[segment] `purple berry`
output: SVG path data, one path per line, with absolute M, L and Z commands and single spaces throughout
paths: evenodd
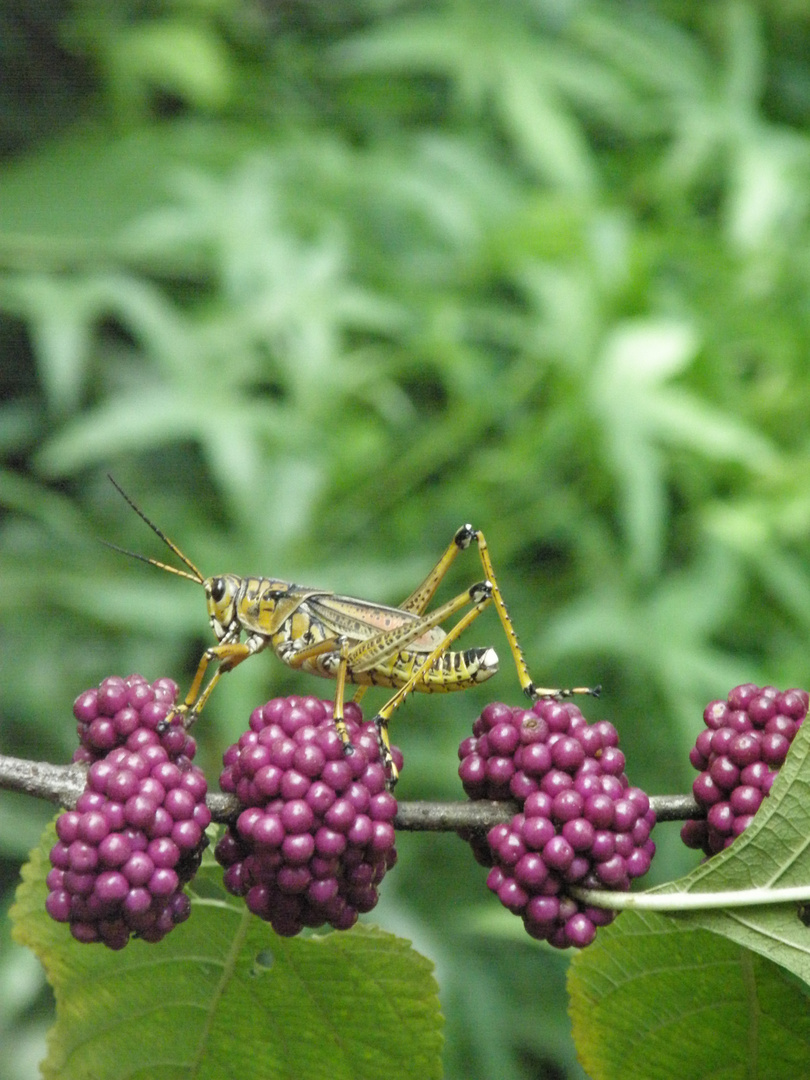
M 584 912 L 578 912 L 570 917 L 565 924 L 565 943 L 581 949 L 586 946 L 594 940 L 596 933 L 596 926 Z
M 150 686 L 142 676 L 131 675 L 125 679 L 114 675 L 104 679 L 97 689 L 88 690 L 76 697 L 73 708 L 81 747 L 74 753 L 74 761 L 94 762 L 100 759 L 117 747 L 130 743 L 130 749 L 138 749 L 137 744 L 148 734 L 154 735 L 155 739 L 176 756 L 184 753 L 191 759 L 194 740 L 176 725 L 162 737 L 155 735 L 158 725 L 165 719 L 174 703 L 177 691 L 176 683 L 169 679 L 158 679 Z
M 590 821 L 582 817 L 578 817 L 563 824 L 562 829 L 562 836 L 570 845 L 575 852 L 590 852 L 595 839 L 596 831 Z
M 545 846 L 556 834 L 555 826 L 549 818 L 538 815 L 538 816 L 526 816 L 521 829 L 521 837 L 528 848 L 537 851 L 542 850 Z M 504 825 L 503 829 L 508 831 L 508 826 Z
M 749 785 L 740 785 L 730 793 L 729 802 L 731 809 L 735 815 L 753 815 L 759 807 L 764 797 L 762 790 L 757 787 Z

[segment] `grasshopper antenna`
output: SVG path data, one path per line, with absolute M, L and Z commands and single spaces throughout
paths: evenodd
M 128 550 L 100 538 L 100 543 L 109 548 L 119 553 L 139 560 L 166 571 L 193 581 L 196 583 L 202 583 L 204 579 L 191 574 L 155 559 Z
M 202 584 L 205 580 L 201 572 L 179 548 L 158 526 L 153 523 L 109 473 L 108 479 L 131 508 L 183 563 L 192 573 L 187 572 L 171 566 L 152 558 L 132 552 L 105 541 L 101 541 L 106 546 L 122 554 L 135 558 L 166 571 Z

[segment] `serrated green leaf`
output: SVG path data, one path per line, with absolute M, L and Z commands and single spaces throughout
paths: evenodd
M 51 825 L 23 871 L 12 913 L 14 940 L 36 951 L 57 997 L 57 1021 L 50 1034 L 42 1075 L 63 1080 L 203 1077 L 207 1080 L 271 1080 L 342 1080 L 440 1077 L 441 1019 L 432 965 L 406 941 L 372 927 L 295 939 L 282 939 L 223 890 L 219 868 L 207 864 L 194 881 L 191 918 L 156 946 L 133 940 L 120 952 L 74 942 L 66 925 L 54 923 L 45 912 L 47 853 L 55 835 Z
M 568 977 L 572 1024 L 579 1057 L 592 1080 L 777 1080 L 810 1075 L 810 1011 L 795 981 L 780 967 L 723 938 L 652 913 L 625 912 L 611 927 L 600 930 L 595 942 L 573 958 Z

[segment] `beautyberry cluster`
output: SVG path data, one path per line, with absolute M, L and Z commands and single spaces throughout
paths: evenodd
M 768 794 L 795 735 L 807 714 L 810 696 L 806 690 L 792 689 L 782 692 L 771 686 L 759 687 L 751 682 L 734 687 L 725 700 L 712 701 L 706 706 L 703 716 L 706 727 L 699 734 L 689 759 L 700 774 L 693 783 L 693 794 L 698 803 L 706 812 L 706 819 L 688 820 L 681 829 L 681 837 L 689 847 L 703 850 L 707 856 L 720 852 L 746 829 L 763 800 Z
M 135 674 L 125 680 L 112 676 L 77 698 L 74 708 L 82 744 L 73 759 L 89 763 L 86 786 L 74 809 L 60 814 L 56 827 L 58 842 L 51 848 L 46 909 L 55 920 L 69 923 L 73 937 L 82 942 L 101 942 L 114 950 L 124 947 L 133 933 L 149 942 L 157 942 L 189 915 L 190 903 L 182 888 L 197 870 L 206 840 L 203 832 L 212 819 L 205 801 L 208 786 L 202 771 L 191 763 L 197 746 L 178 723 L 161 733 L 162 724 L 175 700 L 176 685 L 164 678 L 151 684 Z
M 224 768 L 219 781 L 224 792 L 235 793 L 244 810 L 216 846 L 216 857 L 225 868 L 224 884 L 233 895 L 244 896 L 249 909 L 286 937 L 327 922 L 337 929 L 347 929 L 378 903 L 377 886 L 396 860 L 394 819 L 398 803 L 388 790 L 374 725 L 362 722 L 362 712 L 355 703 L 346 704 L 345 719 L 355 752 L 347 756 L 332 720 L 333 704 L 310 696 L 273 699 L 250 715 L 250 729 L 223 754 Z M 403 759 L 397 748 L 391 750 L 399 769 Z
M 155 741 L 151 733 L 160 732 L 160 743 L 171 757 L 194 758 L 196 743 L 179 722 L 172 724 L 167 730 L 158 732 L 175 701 L 178 690 L 177 684 L 167 676 L 150 683 L 142 676 L 134 674 L 126 678 L 111 676 L 104 679 L 97 688 L 90 688 L 77 697 L 73 708 L 80 745 L 72 756 L 73 762 L 91 763 L 98 760 L 117 747 L 126 746 L 130 749 L 139 749 L 142 744 Z
M 656 847 L 649 837 L 656 819 L 645 792 L 629 785 L 615 727 L 605 720 L 589 725 L 576 705 L 543 698 L 527 710 L 496 703 L 487 705 L 473 727 L 473 736 L 461 742 L 459 774 L 467 794 L 472 798 L 517 799 L 522 809 L 508 824 L 495 825 L 487 834 L 488 859 L 484 857 L 480 842 L 475 855 L 492 867 L 486 884 L 509 910 L 521 916 L 528 934 L 558 947 L 583 947 L 593 940 L 597 928 L 614 920 L 615 912 L 582 904 L 567 892 L 570 887 L 628 890 L 631 880 L 647 872 Z

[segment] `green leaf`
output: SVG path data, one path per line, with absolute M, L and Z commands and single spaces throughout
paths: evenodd
M 28 863 L 11 912 L 15 940 L 37 952 L 56 995 L 57 1021 L 49 1036 L 49 1054 L 42 1067 L 45 1078 L 110 1080 L 115 1077 L 220 1078 L 280 1078 L 339 1080 L 440 1077 L 441 1018 L 431 963 L 403 940 L 372 927 L 295 939 L 282 939 L 222 889 L 220 870 L 209 862 L 193 882 L 192 917 L 156 946 L 133 940 L 121 952 L 76 943 L 65 925 L 54 923 L 45 912 L 47 853 L 55 836 L 51 825 Z
M 497 97 L 505 128 L 514 136 L 515 142 L 527 163 L 537 169 L 538 174 L 561 190 L 586 194 L 596 186 L 587 146 L 578 123 L 561 101 L 554 87 L 543 81 L 531 67 L 505 65 Z
M 575 961 L 570 980 L 572 1018 L 581 1056 L 593 1077 L 654 1080 L 675 1077 L 761 1078 L 808 1074 L 810 1070 L 810 1010 L 796 1008 L 796 993 L 810 994 L 810 930 L 798 916 L 796 903 L 768 903 L 769 890 L 807 885 L 810 880 L 810 800 L 810 726 L 801 728 L 770 795 L 747 830 L 725 852 L 706 861 L 683 879 L 651 891 L 651 895 L 674 894 L 673 909 L 679 893 L 702 894 L 762 889 L 761 905 L 661 916 L 648 912 L 627 912 Z M 725 1035 L 717 1040 L 718 1027 Z
M 62 539 L 72 540 L 85 534 L 84 522 L 74 503 L 65 496 L 51 491 L 39 483 L 9 469 L 0 467 L 0 505 L 5 509 L 29 516 L 41 522 L 49 530 Z
M 392 20 L 382 29 L 365 30 L 334 49 L 331 56 L 337 70 L 347 74 L 365 71 L 428 71 L 445 76 L 453 84 L 459 99 L 477 111 L 490 100 L 524 161 L 552 184 L 567 190 L 589 193 L 595 186 L 595 177 L 581 123 L 568 105 L 568 95 L 581 96 L 584 72 L 575 69 L 583 62 L 576 53 L 560 58 L 561 42 L 533 32 L 530 15 L 516 7 L 495 9 L 485 5 L 464 4 L 458 12 L 435 12 Z M 586 73 L 601 76 L 601 66 L 590 62 Z M 616 83 L 606 72 L 605 79 L 615 91 Z
M 700 342 L 687 322 L 646 318 L 617 324 L 607 337 L 595 371 L 591 389 L 592 410 L 602 426 L 610 462 L 621 488 L 625 525 L 635 567 L 647 576 L 656 571 L 663 551 L 666 497 L 664 448 L 677 445 L 705 458 L 733 461 L 762 474 L 776 467 L 777 452 L 767 439 L 732 415 L 707 405 L 696 396 L 669 381 L 684 374 L 693 362 Z
M 238 429 L 273 434 L 279 425 L 275 411 L 268 406 L 221 397 L 217 402 L 211 394 L 203 401 L 148 388 L 106 399 L 103 404 L 64 426 L 41 449 L 37 464 L 48 476 L 64 476 L 93 462 L 107 461 L 117 453 L 144 449 L 149 446 L 175 443 L 181 437 L 207 439 L 205 403 L 218 404 L 220 415 L 227 414 Z
M 656 891 L 700 893 L 759 888 L 765 890 L 810 885 L 810 725 L 804 724 L 800 729 L 772 789 L 748 829 L 724 852 L 706 861 L 687 876 Z M 678 916 L 685 924 L 710 930 L 757 952 L 790 970 L 810 985 L 810 931 L 798 917 L 795 903 L 765 904 L 761 906 L 689 913 Z
M 262 145 L 259 134 L 246 128 L 199 120 L 136 128 L 116 138 L 108 130 L 76 126 L 58 141 L 46 142 L 34 152 L 6 163 L 0 174 L 0 259 L 4 265 L 28 271 L 80 265 L 128 254 L 118 232 L 146 211 L 165 203 L 179 168 L 206 167 L 218 173 L 229 170 L 242 155 Z M 185 250 L 181 255 L 198 264 L 196 253 Z
M 771 792 L 750 826 L 724 853 L 709 859 L 684 878 L 651 891 L 652 895 L 677 893 L 711 894 L 737 890 L 762 889 L 761 905 L 661 916 L 648 912 L 626 912 L 609 931 L 600 931 L 596 944 L 576 959 L 570 979 L 571 1009 L 579 1052 L 593 1080 L 615 1077 L 655 1080 L 673 1077 L 761 1078 L 810 1073 L 810 1011 L 796 1008 L 797 985 L 806 996 L 810 982 L 810 930 L 798 916 L 796 903 L 767 903 L 771 891 L 810 883 L 810 798 L 810 726 L 801 727 Z M 718 1027 L 725 1035 L 717 1040 Z
M 579 1057 L 592 1080 L 763 1080 L 810 1075 L 810 1010 L 802 1000 L 802 987 L 778 966 L 725 939 L 652 913 L 624 912 L 613 926 L 599 931 L 596 942 L 575 956 L 569 970 L 570 1013 Z

